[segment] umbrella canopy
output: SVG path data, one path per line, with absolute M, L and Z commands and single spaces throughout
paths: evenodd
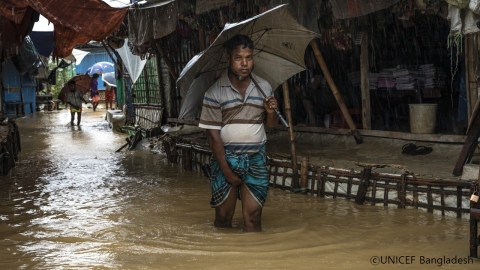
M 116 87 L 116 83 L 115 72 L 109 72 L 102 75 L 102 80 L 107 84 L 110 86 Z
M 237 23 L 227 24 L 211 46 L 191 59 L 181 73 L 177 81 L 179 87 L 184 98 L 179 118 L 190 118 L 196 115 L 203 99 L 203 95 L 224 70 L 228 68 L 226 53 L 223 44 L 235 35 L 240 34 L 249 36 L 254 43 L 254 73 L 268 81 L 274 89 L 295 74 L 305 69 L 304 56 L 306 48 L 311 40 L 318 35 L 314 32 L 309 30 L 297 23 L 289 13 L 286 5 L 281 5 L 266 12 L 246 20 Z
M 114 72 L 114 64 L 109 62 L 98 62 L 87 69 L 87 74 L 91 76 L 96 73 L 100 73 Z
M 77 75 L 73 77 L 68 81 L 70 81 L 71 80 L 75 81 L 76 85 L 76 89 L 85 94 L 89 92 L 91 83 L 93 79 L 90 76 L 86 75 Z M 64 103 L 66 103 L 66 97 L 69 90 L 68 86 L 68 82 L 63 86 L 63 87 L 58 96 L 58 100 L 59 99 Z

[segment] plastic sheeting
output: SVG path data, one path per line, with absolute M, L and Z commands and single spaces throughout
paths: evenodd
M 19 73 L 22 75 L 28 72 L 32 77 L 38 74 L 38 69 L 42 64 L 42 63 L 33 43 L 28 35 L 24 40 L 22 45 L 19 50 L 19 53 L 15 56 L 12 59 Z
M 125 39 L 125 45 L 120 48 L 116 50 L 119 54 L 124 63 L 125 66 L 129 74 L 132 81 L 132 84 L 134 84 L 140 75 L 146 63 L 146 59 L 143 59 L 139 56 L 132 54 L 132 53 L 129 48 L 126 44 L 128 44 L 128 39 Z
M 295 19 L 298 23 L 310 30 L 319 33 L 318 22 L 317 22 L 320 11 L 320 7 L 323 1 L 313 0 L 306 0 L 302 1 L 294 0 L 271 0 L 269 4 L 270 8 L 283 4 L 289 4 L 288 9 L 290 13 Z
M 470 10 L 466 10 L 462 13 L 462 9 L 457 6 L 449 4 L 448 13 L 448 20 L 450 20 L 450 29 L 451 35 L 457 35 L 464 34 L 462 35 L 479 32 L 480 30 L 477 26 L 477 22 L 480 21 L 480 15 L 476 14 Z
M 385 9 L 393 5 L 400 0 L 384 0 L 380 1 L 376 0 L 330 0 L 330 2 L 335 19 L 344 19 L 348 18 L 357 17 L 369 14 L 379 10 Z
M 134 51 L 136 46 L 140 46 L 152 40 L 161 38 L 173 32 L 176 28 L 178 16 L 178 6 L 176 1 L 168 2 L 164 5 L 152 7 L 153 8 L 131 9 L 128 12 L 128 38 L 130 45 L 134 47 Z M 135 53 L 138 54 L 144 54 L 140 51 Z
M 85 56 L 91 52 L 89 52 L 76 49 L 73 49 L 72 54 L 75 59 L 76 64 L 79 65 Z
M 6 58 L 17 54 L 19 49 L 23 42 L 24 38 L 33 27 L 32 19 L 34 20 L 38 19 L 38 14 L 25 3 L 19 0 L 1 0 L 0 9 L 0 39 L 2 47 L 1 56 L 2 60 Z
M 2 42 L 4 35 L 17 37 L 24 37 L 28 28 L 35 11 L 42 15 L 54 24 L 55 51 L 54 54 L 61 59 L 70 55 L 75 45 L 86 43 L 91 40 L 101 41 L 115 30 L 119 28 L 125 17 L 127 9 L 117 9 L 111 7 L 99 0 L 64 0 L 60 1 L 56 0 L 2 0 L 0 7 L 0 14 L 10 22 L 11 26 L 2 28 Z
M 234 2 L 234 0 L 197 0 L 196 3 L 196 8 L 195 10 L 196 14 L 200 14 L 215 9 L 223 7 L 228 6 Z
M 54 35 L 53 31 L 51 32 L 38 32 L 34 31 L 36 32 L 31 32 L 29 35 L 37 50 L 39 54 L 48 57 L 50 56 L 54 49 Z

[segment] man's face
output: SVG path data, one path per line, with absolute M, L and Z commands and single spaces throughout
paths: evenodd
M 233 73 L 240 76 L 245 77 L 249 76 L 253 68 L 254 63 L 253 62 L 253 50 L 247 47 L 244 48 L 242 44 L 232 50 L 231 54 L 228 59 L 230 67 Z

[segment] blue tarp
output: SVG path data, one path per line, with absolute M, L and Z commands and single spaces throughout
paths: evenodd
M 54 33 L 53 31 L 51 32 L 31 32 L 29 35 L 38 53 L 44 56 L 49 57 L 52 52 L 53 52 L 54 48 Z

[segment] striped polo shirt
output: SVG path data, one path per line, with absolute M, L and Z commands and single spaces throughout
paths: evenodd
M 236 153 L 244 153 L 255 154 L 266 142 L 266 135 L 264 127 L 264 120 L 266 112 L 263 105 L 264 97 L 252 81 L 248 87 L 244 98 L 232 85 L 228 77 L 228 72 L 224 71 L 221 76 L 215 83 L 205 94 L 203 102 L 202 111 L 199 123 L 199 127 L 206 129 L 213 129 L 220 130 L 220 135 L 226 149 Z M 273 95 L 272 88 L 268 82 L 252 73 L 252 75 L 267 96 Z

